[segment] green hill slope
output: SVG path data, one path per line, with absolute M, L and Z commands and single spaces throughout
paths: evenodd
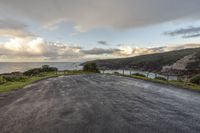
M 196 48 L 194 49 L 186 49 L 175 51 L 171 51 L 169 52 L 152 54 L 144 55 L 134 57 L 115 59 L 98 60 L 92 61 L 87 62 L 85 63 L 95 62 L 98 66 L 99 68 L 108 69 L 135 69 L 139 70 L 148 71 L 161 72 L 163 66 L 167 66 L 172 65 L 183 58 L 190 55 L 194 55 L 192 59 L 192 60 L 196 60 L 193 62 L 186 65 L 188 66 L 184 69 L 191 70 L 198 70 L 196 69 L 200 68 L 200 48 Z

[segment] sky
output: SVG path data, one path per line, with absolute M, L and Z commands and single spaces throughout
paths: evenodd
M 45 61 L 49 62 L 60 61 L 79 62 L 97 59 L 118 58 L 122 58 L 136 56 L 146 54 L 156 53 L 187 48 L 193 48 L 200 47 L 200 0 L 0 0 L 0 62 L 30 62 Z

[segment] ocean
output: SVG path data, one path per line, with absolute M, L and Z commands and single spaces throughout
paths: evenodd
M 82 69 L 82 66 L 79 65 L 82 63 L 76 62 L 0 62 L 0 74 L 5 73 L 15 72 L 18 71 L 23 72 L 30 69 L 35 68 L 41 67 L 41 66 L 45 65 L 49 65 L 51 67 L 55 67 L 59 69 L 60 70 L 78 70 Z

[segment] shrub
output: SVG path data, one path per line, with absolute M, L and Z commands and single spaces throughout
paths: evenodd
M 3 76 L 0 76 L 0 85 L 6 82 Z
M 64 73 L 71 74 L 79 74 L 84 72 L 81 70 L 65 70 Z
M 4 80 L 13 82 L 14 81 L 25 81 L 23 80 L 28 79 L 24 76 L 7 76 L 3 77 L 4 79 Z
M 85 64 L 83 68 L 84 71 L 95 72 L 96 73 L 100 73 L 100 72 L 96 64 L 97 63 L 87 63 L 89 64 Z
M 139 73 L 136 73 L 132 74 L 133 76 L 146 77 L 144 74 Z
M 197 75 L 191 78 L 190 81 L 191 83 L 198 84 L 200 85 L 200 74 L 198 75 Z
M 167 79 L 163 77 L 158 77 L 160 76 L 156 77 L 155 78 L 155 79 L 165 81 L 167 81 Z
M 58 69 L 54 67 L 49 67 L 49 65 L 43 65 L 41 69 L 42 69 L 42 72 L 51 72 L 59 70 Z
M 42 72 L 42 69 L 40 68 L 36 68 L 28 70 L 23 73 L 25 76 L 32 76 L 37 75 Z
M 114 72 L 115 75 L 119 75 L 121 73 L 117 72 Z
M 53 67 L 49 67 L 48 65 L 44 65 L 44 66 L 41 67 L 43 68 L 37 68 L 31 69 L 27 71 L 26 70 L 23 74 L 26 76 L 33 76 L 38 75 L 43 72 L 52 72 L 57 71 L 57 68 Z

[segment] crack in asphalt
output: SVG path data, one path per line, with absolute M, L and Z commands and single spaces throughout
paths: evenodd
M 0 100 L 0 133 L 83 133 L 145 133 L 149 132 L 164 133 L 200 133 L 200 93 L 175 87 L 168 85 L 164 85 L 130 78 L 111 75 L 89 74 L 87 75 L 82 75 L 64 76 L 48 79 L 28 86 L 23 89 L 4 95 Z

